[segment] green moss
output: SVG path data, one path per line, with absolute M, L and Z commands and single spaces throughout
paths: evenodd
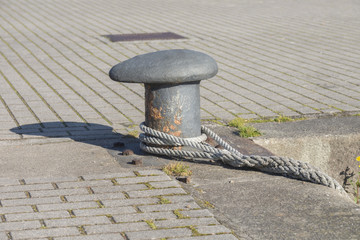
M 144 182 L 146 183 L 140 183 L 145 185 L 149 188 L 147 189 L 156 189 L 148 182 Z
M 197 229 L 193 226 L 187 226 L 192 232 L 192 236 L 201 236 L 204 234 L 200 234 Z
M 177 216 L 178 219 L 186 219 L 190 217 L 187 217 L 180 213 L 181 209 L 177 209 L 172 212 Z
M 215 206 L 208 201 L 202 201 L 202 205 L 207 208 L 215 208 Z
M 144 220 L 149 226 L 150 228 L 154 230 L 157 229 L 157 228 L 153 220 Z
M 248 124 L 253 123 L 257 123 L 274 122 L 278 122 L 276 123 L 295 121 L 304 120 L 307 118 L 293 118 L 281 115 L 280 115 L 274 118 L 253 119 L 244 119 L 239 117 L 234 119 L 228 123 L 229 126 L 237 128 L 240 136 L 245 138 L 249 137 L 253 137 L 262 136 L 261 132 L 254 127 Z
M 257 129 L 252 126 L 248 125 L 248 120 L 241 118 L 236 118 L 228 123 L 229 126 L 237 128 L 239 136 L 242 137 L 246 138 L 251 137 L 261 136 L 261 134 Z
M 177 163 L 171 163 L 167 165 L 162 169 L 167 175 L 176 176 L 190 176 L 192 175 L 192 171 L 188 168 L 190 168 L 189 166 L 179 162 Z
M 169 204 L 172 202 L 170 200 L 161 196 L 159 198 L 159 204 Z

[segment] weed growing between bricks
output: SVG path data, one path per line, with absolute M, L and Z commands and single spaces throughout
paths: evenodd
M 131 239 L 144 235 L 159 238 L 201 236 L 196 232 L 199 226 L 210 226 L 214 224 L 218 225 L 212 214 L 199 207 L 191 196 L 187 194 L 175 180 L 171 180 L 167 175 L 159 170 L 133 172 L 124 176 L 111 175 L 85 176 L 73 179 L 50 179 L 46 180 L 36 179 L 25 179 L 21 181 L 9 182 L 10 186 L 2 186 L 0 180 L 0 195 L 1 199 L 0 216 L 0 230 L 0 235 L 5 234 L 7 239 L 15 239 L 27 236 L 52 239 L 63 237 L 70 239 L 85 236 L 96 238 L 101 236 L 108 237 L 120 236 L 125 239 Z

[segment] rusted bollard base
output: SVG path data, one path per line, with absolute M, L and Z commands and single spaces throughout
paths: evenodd
M 201 136 L 200 107 L 200 94 L 199 85 L 200 81 L 192 82 L 177 84 L 145 84 L 145 117 L 146 115 L 145 122 L 146 126 L 178 137 L 188 138 Z

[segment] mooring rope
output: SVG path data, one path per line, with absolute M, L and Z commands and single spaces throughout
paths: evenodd
M 250 167 L 258 169 L 265 172 L 275 173 L 285 175 L 290 177 L 323 185 L 339 190 L 342 194 L 346 192 L 341 185 L 334 179 L 307 163 L 302 162 L 286 157 L 270 156 L 244 155 L 232 147 L 212 131 L 204 126 L 201 127 L 202 133 L 201 137 L 191 138 L 181 138 L 158 131 L 148 127 L 144 123 L 140 123 L 140 128 L 144 133 L 140 134 L 140 147 L 143 151 L 154 154 L 183 158 L 183 157 L 196 159 L 197 158 L 205 159 L 220 160 L 224 163 L 234 167 Z M 204 142 L 208 136 L 215 140 L 223 149 L 215 148 Z M 193 151 L 177 150 L 167 148 L 170 146 L 187 146 L 193 148 Z

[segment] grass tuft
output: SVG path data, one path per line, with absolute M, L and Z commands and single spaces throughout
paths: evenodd
M 257 129 L 252 126 L 248 125 L 248 120 L 241 118 L 237 118 L 235 119 L 234 119 L 228 123 L 229 126 L 234 127 L 238 129 L 238 133 L 240 137 L 244 137 L 244 138 L 261 136 L 261 134 Z
M 190 176 L 192 175 L 192 171 L 188 168 L 190 168 L 189 166 L 179 162 L 177 163 L 171 163 L 167 165 L 162 169 L 167 175 L 180 177 L 181 176 Z

